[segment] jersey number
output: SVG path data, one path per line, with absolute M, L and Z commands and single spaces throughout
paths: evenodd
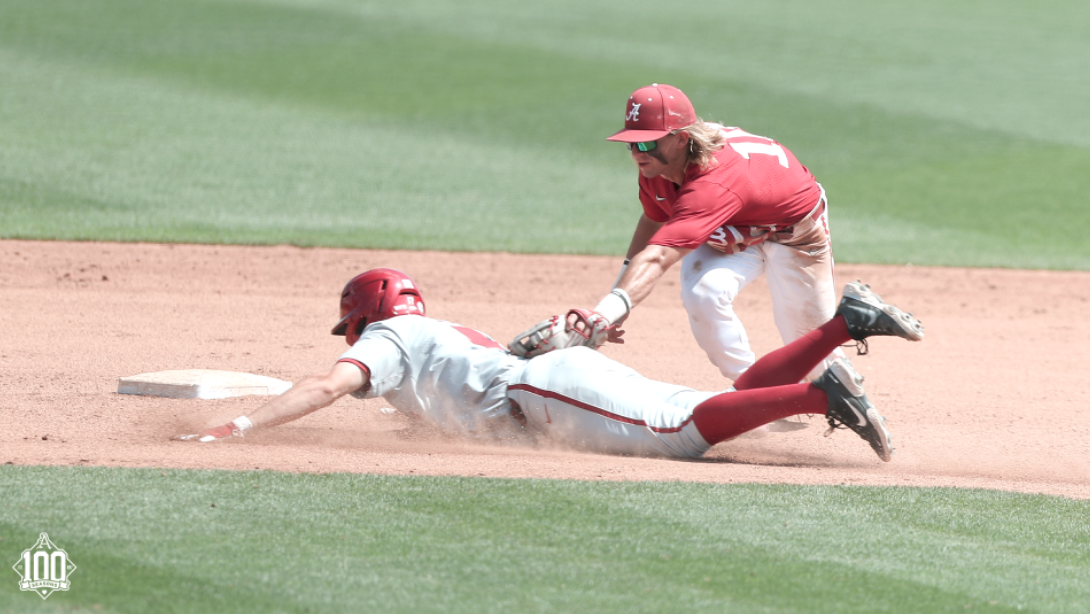
M 789 166 L 787 155 L 781 146 L 775 143 L 761 143 L 747 142 L 733 143 L 729 145 L 740 155 L 749 161 L 751 154 L 759 154 L 776 156 L 781 166 L 785 168 Z

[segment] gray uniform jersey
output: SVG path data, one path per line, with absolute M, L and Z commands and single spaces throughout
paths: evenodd
M 698 404 L 716 394 L 651 380 L 593 350 L 580 347 L 557 351 L 529 360 L 514 357 L 492 339 L 475 330 L 421 316 L 409 315 L 392 318 L 368 326 L 358 342 L 340 358 L 362 366 L 371 374 L 371 387 L 353 395 L 359 398 L 383 397 L 397 409 L 427 420 L 448 431 L 484 437 L 543 436 L 572 447 L 603 453 L 684 457 L 699 457 L 710 447 L 694 426 L 691 413 Z M 511 400 L 518 403 L 527 427 L 525 432 L 511 415 Z
M 370 373 L 370 389 L 352 394 L 358 398 L 383 397 L 396 409 L 427 420 L 446 430 L 473 435 L 508 434 L 516 425 L 511 415 L 506 393 L 508 380 L 520 371 L 526 361 L 512 355 L 496 342 L 483 333 L 451 323 L 421 316 L 407 315 L 392 318 L 369 325 L 355 345 L 342 355 L 340 360 L 363 365 Z

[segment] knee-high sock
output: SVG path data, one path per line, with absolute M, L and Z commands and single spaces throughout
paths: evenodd
M 837 315 L 833 319 L 796 340 L 762 357 L 735 381 L 734 390 L 743 390 L 798 383 L 837 347 L 852 340 L 843 316 Z
M 798 414 L 826 414 L 828 401 L 826 393 L 812 384 L 793 383 L 793 384 L 722 393 L 705 401 L 696 407 L 693 412 L 694 425 L 707 442 L 712 445 L 732 438 L 770 422 Z

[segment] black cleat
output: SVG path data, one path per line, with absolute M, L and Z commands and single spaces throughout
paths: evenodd
M 895 336 L 914 341 L 921 341 L 924 335 L 924 327 L 916 318 L 894 306 L 884 302 L 881 297 L 872 291 L 869 286 L 857 281 L 849 283 L 845 286 L 842 298 L 836 313 L 843 316 L 853 340 L 861 341 L 872 336 Z
M 828 408 L 826 416 L 830 428 L 826 435 L 830 435 L 836 428 L 849 428 L 869 443 L 878 456 L 885 462 L 890 462 L 893 451 L 891 436 L 885 426 L 885 418 L 881 416 L 867 397 L 862 387 L 863 377 L 856 372 L 849 362 L 843 359 L 836 359 L 820 377 L 811 383 L 826 392 L 828 399 Z

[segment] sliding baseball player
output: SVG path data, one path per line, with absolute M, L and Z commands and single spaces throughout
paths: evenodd
M 608 335 L 578 310 L 556 317 L 550 326 L 529 330 L 510 351 L 479 331 L 427 317 L 423 295 L 410 277 L 391 269 L 374 269 L 349 280 L 341 295 L 341 318 L 331 333 L 344 336 L 350 347 L 327 373 L 305 378 L 287 392 L 227 424 L 177 439 L 207 442 L 244 435 L 303 417 L 349 395 L 359 398 L 383 397 L 393 407 L 451 432 L 469 435 L 543 438 L 581 450 L 614 454 L 697 458 L 714 445 L 772 421 L 797 414 L 824 414 L 831 428 L 850 428 L 868 443 L 882 461 L 889 461 L 894 448 L 885 421 L 864 393 L 861 378 L 847 361 L 837 360 L 811 384 L 798 382 L 839 344 L 875 336 L 896 336 L 915 341 L 922 339 L 923 327 L 917 320 L 886 302 L 861 283 L 847 284 L 836 316 L 794 342 L 762 358 L 726 391 L 708 392 L 651 380 L 596 351 Z

